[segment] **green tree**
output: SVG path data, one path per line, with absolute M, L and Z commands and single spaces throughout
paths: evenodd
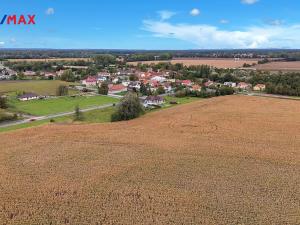
M 78 104 L 75 108 L 74 121 L 82 121 L 84 118 L 82 112 L 81 112 L 79 107 Z
M 147 87 L 143 84 L 145 83 L 141 83 L 140 87 L 140 91 L 142 95 L 147 95 L 148 94 Z
M 56 95 L 59 96 L 64 96 L 68 95 L 68 87 L 65 85 L 59 85 L 56 91 Z
M 109 91 L 108 83 L 106 82 L 102 82 L 100 87 L 98 87 L 98 94 L 105 95 L 107 95 Z
M 2 109 L 6 109 L 7 107 L 8 109 L 7 98 L 0 96 L 0 108 Z
M 161 95 L 161 94 L 165 94 L 165 90 L 163 86 L 159 86 L 156 91 L 156 94 Z
M 112 116 L 111 120 L 114 121 L 130 120 L 138 117 L 144 113 L 144 109 L 139 99 L 137 94 L 133 92 L 128 92 L 121 101 L 117 108 L 117 110 Z
M 73 82 L 75 81 L 75 77 L 72 71 L 73 70 L 66 70 L 66 72 L 65 70 L 61 76 L 61 79 L 62 81 Z

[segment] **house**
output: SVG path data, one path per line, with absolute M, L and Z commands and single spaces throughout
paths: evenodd
M 56 75 L 59 77 L 63 75 L 63 73 L 67 70 L 60 70 L 56 72 Z
M 36 76 L 36 72 L 32 71 L 25 71 L 24 74 L 26 76 L 30 76 L 28 77 L 32 76 Z
M 97 78 L 93 76 L 89 76 L 88 78 L 82 81 L 82 84 L 88 86 L 86 87 L 97 86 Z
M 165 79 L 167 78 L 160 76 L 155 76 L 151 78 L 151 81 L 156 81 L 161 83 L 167 80 Z
M 57 77 L 56 76 L 56 74 L 55 73 L 47 72 L 44 74 L 44 77 L 48 79 L 53 78 Z
M 97 82 L 100 83 L 104 82 L 108 80 L 108 77 L 106 76 L 97 76 Z
M 22 101 L 26 101 L 30 100 L 39 99 L 39 96 L 37 94 L 31 93 L 27 93 L 25 94 L 24 94 L 18 97 L 19 100 Z
M 163 104 L 165 102 L 163 97 L 159 96 L 148 96 L 144 101 L 143 105 L 145 106 L 143 107 L 154 106 L 159 106 Z
M 191 86 L 192 85 L 192 81 L 190 80 L 182 80 L 181 83 L 183 86 Z
M 204 85 L 205 87 L 209 87 L 215 84 L 213 83 L 215 82 L 208 80 L 210 81 L 205 82 Z
M 224 85 L 230 87 L 234 88 L 235 87 L 238 85 L 234 82 L 224 82 Z
M 254 86 L 253 89 L 255 91 L 265 91 L 266 87 L 266 85 L 264 84 L 258 84 Z
M 201 86 L 197 85 L 193 85 L 191 89 L 193 91 L 201 91 Z
M 96 76 L 101 77 L 106 77 L 107 79 L 112 75 L 110 73 L 106 72 L 100 72 L 96 74 L 98 75 Z
M 238 83 L 237 87 L 241 89 L 246 90 L 251 88 L 251 84 L 243 82 L 239 82 L 241 83 Z
M 109 85 L 109 92 L 110 94 L 114 94 L 127 91 L 127 87 L 121 84 L 116 84 L 118 85 Z
M 127 89 L 129 91 L 136 90 L 140 90 L 140 85 L 142 84 L 138 81 L 132 81 L 128 84 Z

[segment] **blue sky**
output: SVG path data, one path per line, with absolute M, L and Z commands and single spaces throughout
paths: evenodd
M 240 48 L 300 48 L 300 7 L 299 0 L 186 0 L 115 0 L 105 1 L 87 0 L 83 1 L 57 0 L 12 0 L 1 2 L 0 19 L 6 14 L 36 14 L 36 25 L 28 26 L 0 25 L 0 48 L 52 48 L 129 49 L 217 49 Z

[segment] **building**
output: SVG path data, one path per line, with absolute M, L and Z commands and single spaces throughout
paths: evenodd
M 88 86 L 86 87 L 97 86 L 97 78 L 93 76 L 89 76 L 88 78 L 82 81 L 82 84 Z
M 127 91 L 127 87 L 121 84 L 116 84 L 118 85 L 109 85 L 109 92 L 110 94 L 114 94 Z
M 143 105 L 145 106 L 143 107 L 154 106 L 160 106 L 165 102 L 163 97 L 159 96 L 148 96 L 144 101 Z
M 28 93 L 24 94 L 18 97 L 19 100 L 21 101 L 25 101 L 39 99 L 39 96 L 37 94 L 31 93 Z
M 27 77 L 36 76 L 36 72 L 32 71 L 25 71 L 24 74 L 24 76 L 29 76 Z
M 239 82 L 241 83 L 238 83 L 237 87 L 241 89 L 246 90 L 251 88 L 251 84 L 243 82 Z
M 253 89 L 255 91 L 265 91 L 266 87 L 266 85 L 264 84 L 258 84 L 254 86 Z
M 234 88 L 238 85 L 234 82 L 224 82 L 224 85 L 230 87 Z

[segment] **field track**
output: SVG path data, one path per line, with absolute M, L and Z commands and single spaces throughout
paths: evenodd
M 300 224 L 300 102 L 248 96 L 228 96 L 199 101 L 148 114 L 139 119 L 127 122 L 86 125 L 50 125 L 0 134 L 0 221 L 5 224 L 219 224 Z

